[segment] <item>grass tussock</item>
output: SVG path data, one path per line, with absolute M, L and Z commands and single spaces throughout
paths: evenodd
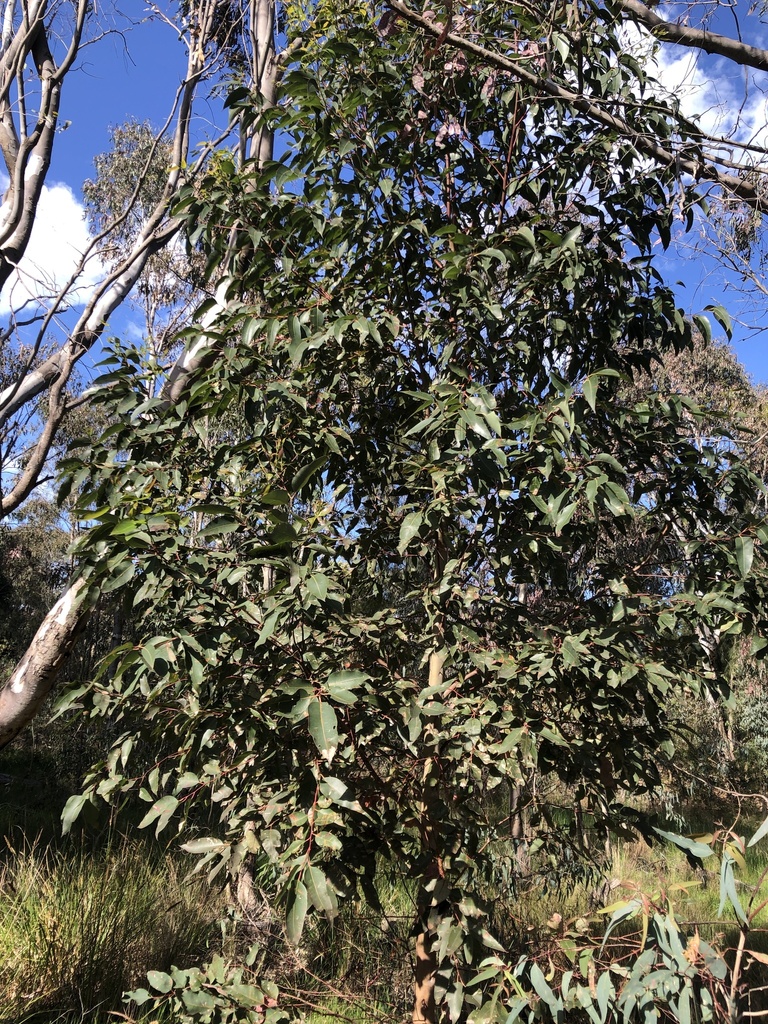
M 146 847 L 123 840 L 96 852 L 85 848 L 55 849 L 33 844 L 18 850 L 9 848 L 0 867 L 0 1019 L 1 1023 L 106 1020 L 108 1011 L 121 1008 L 122 993 L 140 981 L 149 969 L 166 970 L 173 964 L 183 966 L 202 958 L 220 910 L 217 897 L 200 881 L 184 882 L 183 871 L 169 855 L 148 858 Z

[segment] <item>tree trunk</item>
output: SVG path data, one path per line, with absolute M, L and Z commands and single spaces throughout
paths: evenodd
M 73 583 L 56 603 L 40 625 L 27 651 L 0 692 L 0 749 L 12 741 L 40 710 L 51 690 L 61 669 L 86 623 L 90 609 L 86 603 L 87 585 L 85 580 L 79 579 Z
M 414 987 L 414 1001 L 412 1015 L 413 1024 L 436 1024 L 435 982 L 438 967 L 434 928 L 430 928 L 430 912 L 432 908 L 432 898 L 425 885 L 421 886 L 417 906 Z M 432 860 L 424 877 L 424 883 L 442 876 L 443 870 L 437 847 L 437 838 L 435 834 L 435 817 L 430 810 L 431 799 L 429 781 L 425 770 L 421 828 L 423 849 L 432 854 Z M 437 649 L 432 652 L 429 659 L 428 683 L 430 687 L 439 685 L 443 678 L 443 672 L 446 655 L 444 650 Z
M 584 814 L 582 804 L 580 799 L 574 799 L 574 818 L 577 842 L 580 850 L 586 853 L 589 849 L 589 837 L 584 824 Z
M 510 784 L 509 810 L 510 828 L 510 835 L 513 841 L 515 852 L 515 859 L 520 876 L 527 876 L 530 871 L 530 862 L 525 823 L 525 808 L 524 801 L 525 785 L 521 783 Z
M 434 991 L 437 966 L 434 938 L 425 928 L 416 936 L 416 956 L 414 986 L 414 1004 L 412 1016 L 413 1024 L 434 1024 L 436 1017 L 436 1009 Z

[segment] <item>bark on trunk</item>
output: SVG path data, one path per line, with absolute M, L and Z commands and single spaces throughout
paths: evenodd
M 436 1010 L 434 990 L 437 966 L 434 938 L 426 929 L 418 934 L 416 940 L 416 956 L 414 986 L 414 1004 L 412 1016 L 413 1024 L 434 1024 L 436 1017 Z
M 40 625 L 27 651 L 0 692 L 0 749 L 9 744 L 37 714 L 48 696 L 62 667 L 86 623 L 90 609 L 85 603 L 87 584 L 82 578 L 74 582 L 56 603 Z
M 524 797 L 525 793 L 525 787 L 521 782 L 510 786 L 509 812 L 510 824 L 510 835 L 514 844 L 516 865 L 521 876 L 527 876 L 530 872 L 530 862 L 526 830 Z
M 435 1000 L 435 981 L 438 968 L 435 935 L 429 924 L 432 902 L 426 886 L 422 886 L 419 896 L 415 926 L 416 936 L 414 986 L 414 1001 L 412 1015 L 412 1024 L 435 1024 L 437 1012 Z M 424 878 L 425 883 L 443 875 L 442 863 L 438 851 L 438 838 L 435 833 L 435 818 L 430 808 L 431 799 L 429 783 L 425 777 L 421 814 L 422 848 L 432 854 L 432 861 Z M 432 652 L 429 659 L 428 672 L 429 687 L 438 685 L 443 681 L 446 656 L 445 650 L 439 649 Z

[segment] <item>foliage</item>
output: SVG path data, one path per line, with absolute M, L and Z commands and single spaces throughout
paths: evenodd
M 96 177 L 83 183 L 83 193 L 88 224 L 92 233 L 101 239 L 100 257 L 113 269 L 125 260 L 140 239 L 148 221 L 166 193 L 169 170 L 174 158 L 172 143 L 148 123 L 129 120 L 110 129 L 111 149 L 94 157 Z M 176 240 L 150 256 L 135 289 L 138 302 L 144 313 L 147 334 L 153 351 L 157 352 L 170 342 L 191 307 L 200 297 L 201 274 L 200 259 L 194 252 L 186 252 L 183 241 Z
M 94 160 L 96 178 L 84 181 L 83 189 L 89 228 L 95 236 L 111 228 L 108 241 L 111 248 L 101 253 L 111 266 L 117 265 L 139 237 L 147 218 L 165 191 L 167 176 L 172 158 L 172 151 L 168 142 L 158 135 L 150 123 L 129 120 L 123 124 L 111 127 L 109 132 L 111 149 L 96 156 Z
M 269 982 L 264 982 L 261 987 L 243 980 L 243 968 L 231 968 L 221 957 L 217 956 L 204 969 L 192 968 L 186 971 L 171 967 L 170 973 L 151 971 L 148 975 L 150 989 L 136 989 L 127 996 L 141 1008 L 150 1003 L 158 1013 L 171 1013 L 171 1019 L 182 1024 L 233 1024 L 238 1021 L 247 1024 L 272 1024 L 287 1019 L 287 1015 L 277 1007 L 277 987 Z
M 758 936 L 751 934 L 768 904 L 768 867 L 763 871 L 745 910 L 737 892 L 736 867 L 746 870 L 745 854 L 768 834 L 768 820 L 748 840 L 727 828 L 705 836 L 684 837 L 657 830 L 660 836 L 678 846 L 692 862 L 700 864 L 716 854 L 720 864 L 720 918 L 729 906 L 740 924 L 739 939 L 732 965 L 702 937 L 698 927 L 688 928 L 680 922 L 674 897 L 699 882 L 676 885 L 669 892 L 652 895 L 639 891 L 599 912 L 610 916 L 600 947 L 578 932 L 567 932 L 557 945 L 570 963 L 565 972 L 552 970 L 546 979 L 538 964 L 523 956 L 514 966 L 501 962 L 488 966 L 497 968 L 491 1006 L 511 1005 L 510 1019 L 537 1020 L 544 1014 L 558 1020 L 565 1011 L 583 1010 L 594 1024 L 605 1024 L 607 1020 L 658 1019 L 660 1011 L 668 1019 L 688 1024 L 692 1021 L 731 1020 L 738 1014 L 738 997 L 744 994 L 744 971 L 754 964 L 768 964 L 766 953 L 746 947 Z M 604 954 L 612 934 L 632 920 L 641 922 L 639 934 L 621 937 L 621 956 L 607 960 Z M 502 1020 L 487 1005 L 470 1020 Z
M 665 707 L 674 693 L 716 687 L 706 637 L 739 632 L 762 642 L 764 579 L 759 548 L 768 532 L 755 510 L 759 485 L 710 413 L 688 398 L 658 388 L 633 398 L 626 387 L 665 353 L 691 347 L 692 331 L 650 263 L 654 240 L 667 241 L 680 198 L 689 219 L 697 197 L 668 169 L 643 166 L 633 145 L 466 53 L 375 25 L 362 5 L 320 4 L 295 39 L 277 107 L 259 112 L 242 89 L 231 98 L 243 118 L 266 122 L 285 145 L 280 161 L 239 171 L 225 161 L 183 200 L 191 235 L 225 279 L 226 299 L 189 338 L 209 346 L 213 356 L 180 403 L 147 398 L 140 352 L 116 348 L 98 392 L 115 416 L 100 439 L 69 462 L 69 487 L 83 488 L 82 515 L 93 524 L 78 552 L 91 586 L 125 594 L 142 634 L 114 650 L 90 692 L 93 712 L 135 720 L 65 814 L 67 824 L 90 802 L 137 790 L 148 805 L 143 827 L 193 826 L 184 847 L 214 874 L 257 857 L 275 873 L 290 940 L 299 942 L 308 913 L 335 917 L 339 899 L 359 894 L 377 907 L 375 865 L 384 856 L 419 888 L 415 932 L 436 975 L 434 995 L 454 1023 L 558 1011 L 538 964 L 507 964 L 482 899 L 490 884 L 512 884 L 510 794 L 538 773 L 551 773 L 586 801 L 599 826 L 623 832 L 639 817 L 623 801 L 654 789 L 672 752 Z M 644 88 L 643 72 L 622 48 L 611 21 L 595 11 L 574 55 L 555 12 L 545 26 L 521 8 L 511 28 L 505 7 L 488 4 L 461 15 L 470 35 L 507 44 L 535 69 L 541 52 L 519 41 L 548 37 L 548 60 L 563 77 L 577 72 L 606 103 Z M 558 862 L 580 845 L 577 832 L 532 795 L 530 853 L 543 848 Z M 595 1022 L 607 1019 L 604 989 L 573 979 L 576 1002 Z M 668 123 L 662 104 L 638 109 L 636 133 L 655 135 Z M 149 770 L 131 760 L 140 736 L 157 738 L 157 762 Z M 663 915 L 652 924 L 662 962 L 678 939 Z M 194 809 L 212 806 L 220 822 L 206 831 Z
M 534 1021 L 581 1011 L 593 1022 L 664 1017 L 682 1022 L 732 1019 L 738 1000 L 748 1001 L 751 1009 L 763 1006 L 759 976 L 764 977 L 768 956 L 765 951 L 766 857 L 754 855 L 768 828 L 768 821 L 748 840 L 730 828 L 691 837 L 655 830 L 667 843 L 651 852 L 646 878 L 625 847 L 612 869 L 622 880 L 613 884 L 629 894 L 594 913 L 588 909 L 588 890 L 579 887 L 566 898 L 542 899 L 541 887 L 521 900 L 509 892 L 503 896 L 505 949 L 488 956 L 470 986 L 491 981 L 490 999 L 469 1020 L 506 1019 L 508 1009 L 515 1019 Z M 325 927 L 325 947 L 314 934 L 294 958 L 312 960 L 307 978 L 290 978 L 284 961 L 279 970 L 284 1013 L 292 1014 L 327 1004 L 329 1016 L 341 1020 L 397 1019 L 403 1010 L 392 989 L 392 976 L 382 990 L 385 1000 L 376 1010 L 370 1005 L 372 974 L 371 954 L 392 958 L 394 950 L 376 922 L 360 918 L 359 908 L 349 908 L 333 928 Z M 149 972 L 149 988 L 138 992 L 141 1005 L 184 1013 L 184 991 L 194 1012 L 237 1012 L 243 977 L 219 960 L 203 972 Z M 702 868 L 713 856 L 720 866 L 712 875 L 719 889 L 713 910 L 706 905 L 715 894 L 702 891 Z M 526 908 L 530 916 L 524 956 L 509 923 Z M 276 1001 L 251 988 L 238 1008 L 247 1014 L 253 997 L 258 1005 L 255 1021 Z M 347 959 L 351 950 L 353 960 L 365 951 L 365 958 L 341 973 L 336 965 L 328 975 L 322 959 Z M 700 919 L 716 916 L 723 922 L 707 921 L 717 932 L 710 941 Z M 696 869 L 684 871 L 676 863 L 675 850 Z M 734 940 L 727 932 L 729 918 L 736 923 Z M 746 909 L 737 893 L 751 893 Z M 325 1019 L 321 1010 L 308 1019 Z M 201 990 L 211 994 L 199 1002 Z M 277 992 L 268 982 L 265 991 Z
M 738 626 L 723 635 L 712 634 L 707 638 L 712 668 L 728 683 L 729 699 L 716 701 L 711 694 L 704 701 L 695 693 L 673 695 L 670 706 L 677 747 L 675 766 L 665 785 L 667 797 L 709 793 L 714 780 L 726 787 L 761 789 L 766 767 L 764 743 L 765 705 L 765 664 L 754 657 L 749 639 L 739 635 Z M 696 333 L 691 347 L 683 352 L 667 354 L 650 374 L 637 377 L 629 387 L 636 400 L 653 388 L 694 397 L 705 415 L 690 423 L 690 431 L 697 444 L 719 445 L 722 450 L 734 449 L 765 485 L 768 478 L 768 450 L 766 446 L 765 391 L 750 380 L 732 348 Z M 764 488 L 757 501 L 765 508 L 766 492 Z M 715 426 L 715 435 L 710 434 L 710 424 Z

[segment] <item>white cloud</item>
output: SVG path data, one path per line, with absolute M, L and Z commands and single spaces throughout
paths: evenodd
M 0 295 L 0 315 L 7 316 L 11 311 L 32 310 L 58 293 L 67 283 L 89 243 L 89 235 L 82 205 L 67 184 L 54 184 L 43 188 L 28 247 L 22 260 Z M 76 306 L 84 303 L 88 290 L 103 275 L 103 266 L 96 256 L 89 259 L 68 299 L 68 304 Z M 0 178 L 0 188 L 5 192 L 9 180 Z
M 676 99 L 684 116 L 698 125 L 704 133 L 723 140 L 722 151 L 727 153 L 729 142 L 768 147 L 768 96 L 765 89 L 764 78 L 736 65 L 727 59 L 709 56 L 698 50 L 668 43 L 661 45 L 646 32 L 627 25 L 626 32 L 628 48 L 645 58 L 649 74 L 659 82 L 655 90 L 666 99 Z
M 695 120 L 706 133 L 714 134 L 730 131 L 732 105 L 735 97 L 729 80 L 716 79 L 704 73 L 697 55 L 688 51 L 674 55 L 669 47 L 661 46 L 652 58 L 652 69 L 662 88 L 663 93 L 679 101 L 682 114 L 690 119 Z
M 131 319 L 126 324 L 123 332 L 127 340 L 136 345 L 142 344 L 146 338 L 146 329 Z

